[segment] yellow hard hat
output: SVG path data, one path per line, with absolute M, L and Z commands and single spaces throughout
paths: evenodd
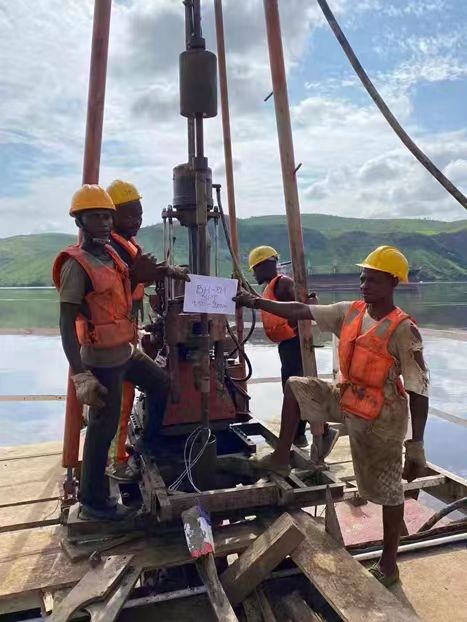
M 84 184 L 73 196 L 69 213 L 74 217 L 80 213 L 88 210 L 97 209 L 103 209 L 116 210 L 115 206 L 110 196 L 104 188 L 96 184 Z
M 252 271 L 254 267 L 265 260 L 275 257 L 277 258 L 279 255 L 277 251 L 273 247 L 269 246 L 260 246 L 253 249 L 249 254 L 249 270 Z
M 391 246 L 380 246 L 370 253 L 362 263 L 356 264 L 361 267 L 386 272 L 398 278 L 400 282 L 408 282 L 409 263 L 403 253 L 395 247 Z
M 111 197 L 115 205 L 116 206 L 124 204 L 141 199 L 142 198 L 137 189 L 133 184 L 117 179 L 111 183 L 107 189 L 107 191 Z

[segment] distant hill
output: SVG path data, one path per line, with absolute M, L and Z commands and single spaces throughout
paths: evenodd
M 421 278 L 425 280 L 467 280 L 467 220 L 450 222 L 415 219 L 363 219 L 314 214 L 302 214 L 302 223 L 307 262 L 313 273 L 358 270 L 355 265 L 375 247 L 384 244 L 392 244 L 399 247 L 407 256 L 411 265 L 422 267 Z M 0 239 L 0 286 L 32 286 L 51 284 L 51 267 L 54 257 L 60 249 L 75 241 L 75 235 L 45 233 Z M 263 216 L 238 220 L 241 261 L 246 268 L 249 249 L 260 244 L 271 244 L 280 252 L 282 260 L 289 260 L 288 235 L 285 216 Z M 163 259 L 163 245 L 162 224 L 142 228 L 138 239 L 146 250 L 153 252 L 159 259 Z M 187 263 L 187 238 L 185 229 L 178 227 L 174 229 L 176 262 Z M 221 275 L 230 275 L 231 264 L 225 240 L 222 234 L 220 240 Z

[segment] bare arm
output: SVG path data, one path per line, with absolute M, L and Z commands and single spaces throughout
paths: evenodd
M 284 275 L 276 282 L 275 289 L 275 295 L 278 301 L 283 302 L 288 302 L 295 301 L 295 294 L 294 281 L 289 277 Z M 296 328 L 297 322 L 289 319 L 288 323 L 292 328 Z
M 241 289 L 233 299 L 239 306 L 260 309 L 289 320 L 294 321 L 313 319 L 310 307 L 306 304 L 299 302 L 278 302 L 264 299 L 259 296 Z
M 80 351 L 80 346 L 77 335 L 75 321 L 81 305 L 61 302 L 60 307 L 60 329 L 62 344 L 65 354 L 72 370 L 73 374 L 77 374 L 85 372 L 86 370 L 81 360 Z
M 309 305 L 299 302 L 294 301 L 292 302 L 278 302 L 259 298 L 255 303 L 255 308 L 263 310 L 295 322 L 301 320 L 313 319 L 312 313 L 310 309 Z
M 429 401 L 428 397 L 411 392 L 409 394 L 411 418 L 412 420 L 412 441 L 423 441 L 425 427 L 428 415 L 429 405 Z

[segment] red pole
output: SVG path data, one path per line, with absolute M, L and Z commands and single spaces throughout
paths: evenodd
M 92 45 L 91 56 L 85 144 L 82 183 L 95 184 L 99 182 L 99 172 L 103 127 L 105 92 L 111 8 L 111 0 L 95 0 L 93 23 Z M 77 399 L 73 383 L 71 379 L 71 370 L 69 370 L 68 381 L 62 463 L 65 468 L 77 467 L 79 463 L 79 449 L 82 408 Z
M 112 0 L 95 0 L 93 24 L 92 43 L 88 97 L 86 131 L 82 183 L 87 184 L 97 184 L 99 180 L 99 173 L 103 126 L 106 79 L 110 22 Z
M 287 87 L 278 4 L 277 0 L 264 0 L 264 5 L 271 71 L 279 145 L 288 227 L 289 239 L 295 287 L 296 299 L 303 302 L 307 301 L 308 296 L 303 237 L 302 232 L 299 199 L 295 170 L 295 159 Z M 312 326 L 310 320 L 298 322 L 304 375 L 317 377 L 317 370 L 313 342 Z M 323 434 L 322 425 L 312 426 L 312 434 Z
M 230 122 L 229 103 L 226 60 L 224 36 L 223 13 L 222 0 L 214 0 L 217 46 L 220 90 L 223 134 L 224 153 L 230 230 L 233 251 L 238 263 L 239 261 L 239 247 L 236 212 L 232 149 Z M 237 335 L 240 342 L 243 340 L 244 334 L 243 309 L 239 306 L 236 310 L 236 319 Z M 244 368 L 244 363 L 242 358 L 241 360 Z

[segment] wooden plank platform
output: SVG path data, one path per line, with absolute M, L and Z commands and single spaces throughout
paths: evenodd
M 25 596 L 46 588 L 55 590 L 70 586 L 79 581 L 89 568 L 88 559 L 72 563 L 61 549 L 60 540 L 65 534 L 65 529 L 59 525 L 4 533 L 0 533 L 0 614 L 2 610 L 2 602 L 14 597 Z M 179 532 L 150 538 L 123 545 L 112 550 L 112 554 L 124 554 L 135 553 L 134 563 L 146 569 L 167 568 L 192 562 L 183 533 Z M 256 520 L 243 524 L 228 525 L 217 529 L 215 536 L 216 555 L 224 556 L 234 552 L 242 551 L 262 533 L 264 529 Z
M 449 546 L 400 556 L 398 563 L 400 571 L 401 583 L 390 590 L 402 602 L 409 603 L 423 621 L 428 622 L 467 622 L 467 595 L 466 584 L 467 550 L 464 545 L 451 545 Z
M 58 500 L 64 472 L 61 466 L 61 443 L 47 443 L 30 446 L 0 449 L 0 614 L 38 602 L 39 591 L 46 588 L 58 589 L 75 585 L 89 568 L 88 560 L 71 563 L 61 549 L 60 540 L 64 533 L 62 526 L 54 524 L 58 519 Z M 425 552 L 417 557 L 417 563 L 410 557 L 401 556 L 401 572 L 403 579 L 403 596 L 424 619 L 442 621 L 454 618 L 443 617 L 447 604 L 451 607 L 450 586 L 456 586 L 464 575 L 460 568 L 460 562 L 465 565 L 467 552 L 452 548 L 443 558 L 445 549 Z M 112 554 L 134 552 L 139 563 L 148 568 L 169 567 L 191 562 L 183 537 L 170 536 L 129 543 L 113 550 Z M 264 530 L 264 525 L 255 521 L 250 523 L 223 527 L 216 535 L 216 553 L 221 556 L 244 550 Z M 335 478 L 341 476 L 351 483 L 353 474 L 348 437 L 340 438 L 328 460 L 331 473 Z M 441 486 L 443 499 L 458 498 L 464 488 L 460 481 Z M 429 560 L 440 559 L 440 567 L 447 578 L 442 583 L 446 598 L 442 597 L 442 590 L 432 590 L 433 584 L 439 585 L 439 573 L 436 564 Z M 467 604 L 459 594 L 452 601 L 457 607 L 455 620 L 467 620 L 460 615 L 462 605 L 467 612 Z M 431 598 L 424 598 L 421 585 L 428 594 Z M 409 558 L 412 564 L 403 569 Z M 441 470 L 444 477 L 451 475 Z

